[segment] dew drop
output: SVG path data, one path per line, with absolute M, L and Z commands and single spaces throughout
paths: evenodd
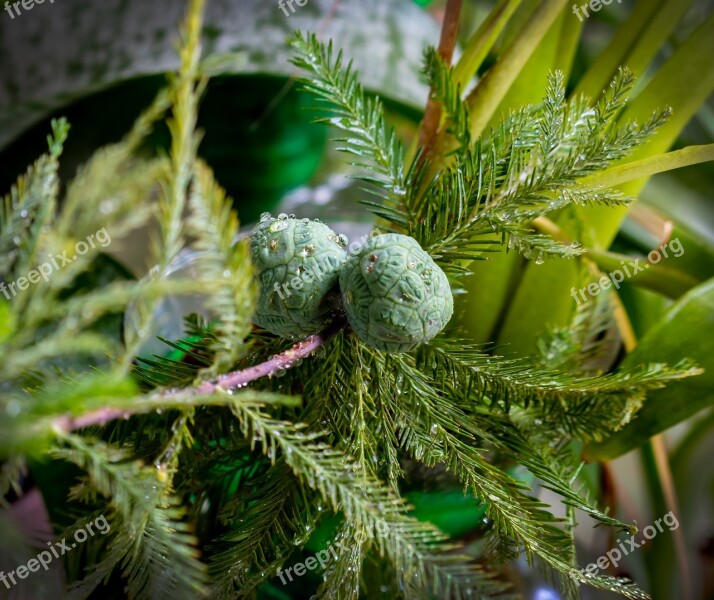
M 272 223 L 271 224 L 268 229 L 272 233 L 274 233 L 282 230 L 287 229 L 288 225 L 286 221 L 284 220 L 280 220 L 282 221 L 276 221 Z

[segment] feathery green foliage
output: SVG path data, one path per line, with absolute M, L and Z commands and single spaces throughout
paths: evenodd
M 619 205 L 630 201 L 616 191 L 582 187 L 577 181 L 605 168 L 644 142 L 667 118 L 669 111 L 656 112 L 644 125 L 616 122 L 633 84 L 633 76 L 623 69 L 600 100 L 594 103 L 583 97 L 567 101 L 562 73 L 553 74 L 542 106 L 525 108 L 509 116 L 483 140 L 471 143 L 467 109 L 451 72 L 434 51 L 426 53 L 427 68 L 435 98 L 443 104 L 447 129 L 457 140 L 457 149 L 451 154 L 451 164 L 425 183 L 426 168 L 418 156 L 410 169 L 405 167 L 402 147 L 385 126 L 380 103 L 368 100 L 350 67 L 342 68 L 342 53 L 335 56 L 331 46 L 322 46 L 314 35 L 306 38 L 299 34 L 293 40 L 300 57 L 294 63 L 309 70 L 313 77 L 304 86 L 319 98 L 339 107 L 330 123 L 352 135 L 340 139 L 341 149 L 359 158 L 357 164 L 373 167 L 364 179 L 384 188 L 386 200 L 368 205 L 395 230 L 413 236 L 443 267 L 464 274 L 463 261 L 478 259 L 501 242 L 538 262 L 549 256 L 573 257 L 583 253 L 577 245 L 565 245 L 535 232 L 530 224 L 534 219 L 571 205 Z
M 62 252 L 102 226 L 118 241 L 135 228 L 157 221 L 159 233 L 153 244 L 153 270 L 142 280 L 118 279 L 87 290 L 77 282 L 100 258 L 90 253 L 1 306 L 7 322 L 0 330 L 0 413 L 1 490 L 19 489 L 23 456 L 49 456 L 84 472 L 64 490 L 81 515 L 75 528 L 101 507 L 112 528 L 107 543 L 88 545 L 82 572 L 71 581 L 72 598 L 87 598 L 111 579 L 123 582 L 131 599 L 251 597 L 300 557 L 318 529 L 342 550 L 330 559 L 315 594 L 320 598 L 357 598 L 379 581 L 403 598 L 503 598 L 510 592 L 500 573 L 502 563 L 523 553 L 557 579 L 565 597 L 577 597 L 577 585 L 588 584 L 633 598 L 647 597 L 627 581 L 584 575 L 577 567 L 573 534 L 576 508 L 606 526 L 632 531 L 583 495 L 569 443 L 603 436 L 630 420 L 648 391 L 698 372 L 691 364 L 644 366 L 635 371 L 601 374 L 587 364 L 598 351 L 597 336 L 607 324 L 602 311 L 577 313 L 573 327 L 540 344 L 541 358 L 512 359 L 444 333 L 410 354 L 391 355 L 370 349 L 345 328 L 312 355 L 251 384 L 223 385 L 225 372 L 254 366 L 285 350 L 285 342 L 253 329 L 250 322 L 257 295 L 246 243 L 237 241 L 238 220 L 209 168 L 197 158 L 197 111 L 205 83 L 199 67 L 202 0 L 193 0 L 180 47 L 181 68 L 123 141 L 97 152 L 60 197 L 56 168 L 68 126 L 56 121 L 48 151 L 11 192 L 0 208 L 0 276 L 21 277 L 42 252 Z M 366 96 L 350 66 L 313 36 L 297 35 L 295 64 L 308 70 L 305 88 L 327 104 L 342 147 L 364 170 L 363 179 L 380 190 L 368 204 L 387 230 L 410 234 L 452 275 L 467 275 L 469 264 L 503 243 L 535 258 L 578 255 L 582 250 L 536 233 L 531 221 L 552 211 L 585 204 L 616 205 L 628 201 L 611 190 L 583 187 L 578 181 L 603 169 L 643 142 L 666 117 L 662 112 L 640 127 L 617 120 L 633 79 L 623 71 L 600 100 L 566 99 L 562 75 L 553 74 L 544 103 L 514 113 L 482 139 L 470 140 L 468 111 L 452 73 L 431 49 L 426 54 L 426 68 L 448 132 L 457 143 L 448 161 L 431 176 L 429 157 L 421 153 L 407 166 L 401 142 L 387 125 L 380 102 Z M 489 527 L 478 531 L 481 544 L 464 548 L 432 524 L 415 518 L 403 496 L 410 473 L 419 483 L 437 478 L 463 490 L 474 508 L 484 508 Z M 183 340 L 164 340 L 171 356 L 139 356 L 143 343 L 154 335 L 155 311 L 163 299 L 182 294 L 204 294 L 210 319 L 187 316 Z M 168 157 L 138 159 L 139 144 L 168 109 L 172 142 Z M 517 463 L 560 497 L 569 510 L 563 519 L 506 470 Z M 199 277 L 163 277 L 184 250 L 199 251 Z M 125 341 L 102 327 L 103 319 L 132 314 Z

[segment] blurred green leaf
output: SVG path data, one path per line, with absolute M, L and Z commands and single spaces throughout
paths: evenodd
M 471 135 L 475 139 L 483 133 L 493 118 L 498 116 L 498 112 L 503 106 L 503 102 L 515 82 L 521 77 L 531 78 L 532 74 L 525 66 L 535 64 L 533 57 L 537 52 L 553 43 L 558 46 L 560 41 L 546 36 L 561 15 L 563 7 L 567 4 L 567 0 L 543 0 L 512 43 L 499 58 L 495 65 L 485 75 L 468 99 L 468 103 L 471 116 Z M 538 83 L 545 88 L 548 79 L 544 79 Z M 548 62 L 544 65 L 548 70 L 552 63 Z
M 4 298 L 0 297 L 0 344 L 11 335 L 15 329 L 15 320 L 12 311 L 10 310 L 9 301 Z
M 674 364 L 686 357 L 693 360 L 704 369 L 704 374 L 649 393 L 646 402 L 633 421 L 620 431 L 600 443 L 590 444 L 584 451 L 589 459 L 610 460 L 640 446 L 653 436 L 693 415 L 714 403 L 714 300 L 714 279 L 711 279 L 686 295 L 670 309 L 664 319 L 649 331 L 623 363 L 623 368 L 630 368 L 643 363 L 653 362 Z
M 588 71 L 578 84 L 575 92 L 593 96 L 599 94 L 610 82 L 620 66 L 627 66 L 638 75 L 642 74 L 660 49 L 663 41 L 667 39 L 688 9 L 693 4 L 693 0 L 648 0 L 637 2 L 626 19 L 618 29 L 612 40 L 591 65 Z
M 455 68 L 454 81 L 464 89 L 477 72 L 492 49 L 496 41 L 510 21 L 515 11 L 523 0 L 499 0 L 499 1 L 469 40 L 463 53 Z

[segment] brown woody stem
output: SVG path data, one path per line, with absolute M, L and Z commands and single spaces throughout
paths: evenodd
M 451 63 L 458 36 L 459 23 L 462 4 L 462 0 L 448 0 L 443 23 L 438 51 L 440 56 L 447 65 Z M 428 155 L 441 122 L 441 105 L 432 99 L 430 94 L 419 136 L 420 147 L 424 148 L 424 156 Z

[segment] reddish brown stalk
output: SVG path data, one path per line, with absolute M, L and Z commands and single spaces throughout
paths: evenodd
M 203 383 L 195 387 L 163 391 L 152 396 L 152 400 L 156 400 L 156 408 L 160 408 L 163 402 L 187 396 L 207 396 L 211 394 L 243 387 L 256 380 L 273 374 L 277 371 L 291 368 L 296 361 L 309 357 L 313 352 L 333 338 L 345 325 L 344 321 L 338 320 L 320 334 L 312 335 L 298 342 L 289 349 L 260 364 L 220 376 L 216 380 Z M 147 412 L 147 408 L 136 411 L 128 408 L 119 409 L 103 408 L 78 417 L 63 416 L 54 420 L 54 430 L 68 432 L 92 426 L 101 426 L 118 419 L 127 419 L 142 412 Z
M 448 0 L 443 21 L 438 51 L 439 55 L 446 64 L 451 65 L 454 50 L 457 42 L 462 0 Z M 441 120 L 442 111 L 439 103 L 433 100 L 430 93 L 419 135 L 419 146 L 424 149 L 423 158 L 428 155 L 434 142 Z

